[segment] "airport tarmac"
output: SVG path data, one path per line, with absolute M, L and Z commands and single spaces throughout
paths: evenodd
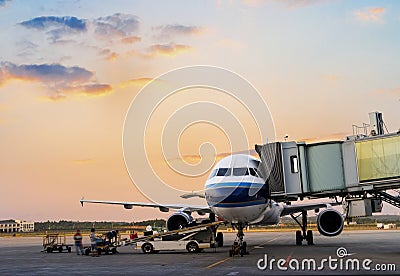
M 235 233 L 224 233 L 225 246 L 216 250 L 209 249 L 201 253 L 188 253 L 184 251 L 162 252 L 155 254 L 144 254 L 139 250 L 135 250 L 130 246 L 120 247 L 117 255 L 103 255 L 99 257 L 79 256 L 74 252 L 70 253 L 42 253 L 42 241 L 41 237 L 31 238 L 20 237 L 6 238 L 0 238 L 0 275 L 18 275 L 22 274 L 37 275 L 61 274 L 112 275 L 253 275 L 298 274 L 400 274 L 400 231 L 395 230 L 344 231 L 339 237 L 324 237 L 318 233 L 314 233 L 315 246 L 296 246 L 294 232 L 256 232 L 246 233 L 245 238 L 248 245 L 249 255 L 229 257 L 228 252 L 235 237 Z M 88 244 L 88 237 L 84 237 L 84 242 Z M 383 268 L 387 271 L 377 271 Z M 346 250 L 348 255 L 343 256 Z M 341 246 L 341 251 L 337 252 Z

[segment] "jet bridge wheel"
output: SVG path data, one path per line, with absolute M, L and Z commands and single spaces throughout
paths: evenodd
M 152 244 L 150 243 L 145 243 L 142 245 L 142 249 L 143 253 L 144 253 L 148 254 L 153 253 L 154 249 Z

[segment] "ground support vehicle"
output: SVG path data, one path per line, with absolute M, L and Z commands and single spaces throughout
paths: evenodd
M 61 252 L 65 251 L 69 253 L 71 252 L 71 249 L 72 245 L 66 243 L 66 235 L 64 234 L 54 233 L 56 234 L 46 234 L 43 238 L 43 251 L 48 253 L 57 252 L 61 253 Z

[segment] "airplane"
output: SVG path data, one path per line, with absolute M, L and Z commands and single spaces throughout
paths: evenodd
M 301 245 L 304 240 L 310 245 L 314 244 L 312 231 L 307 229 L 307 210 L 314 210 L 318 213 L 317 217 L 317 229 L 323 236 L 337 236 L 342 232 L 344 225 L 344 219 L 341 213 L 332 207 L 338 203 L 311 203 L 293 205 L 275 201 L 269 198 L 268 176 L 263 176 L 259 169 L 260 161 L 251 155 L 241 154 L 234 154 L 224 158 L 217 163 L 211 172 L 205 184 L 204 194 L 186 194 L 181 197 L 188 198 L 196 196 L 204 197 L 207 205 L 201 206 L 178 204 L 165 204 L 138 202 L 105 201 L 80 199 L 81 204 L 92 203 L 122 205 L 127 209 L 131 209 L 135 206 L 159 208 L 161 212 L 167 212 L 171 209 L 177 211 L 168 217 L 166 225 L 168 231 L 179 229 L 193 225 L 195 221 L 192 216 L 193 211 L 201 215 L 210 214 L 210 220 L 215 221 L 216 217 L 229 223 L 238 232 L 234 244 L 238 247 L 242 256 L 247 253 L 243 230 L 250 225 L 274 225 L 278 224 L 282 216 L 290 215 L 302 229 L 296 232 L 296 245 Z M 302 220 L 298 219 L 301 214 Z M 319 211 L 320 207 L 324 210 Z

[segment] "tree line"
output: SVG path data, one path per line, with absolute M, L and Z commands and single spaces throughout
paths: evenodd
M 35 222 L 35 231 L 61 230 L 72 230 L 81 229 L 83 230 L 92 228 L 101 229 L 135 229 L 135 227 L 141 228 L 144 226 L 150 225 L 154 228 L 165 228 L 166 222 L 164 219 L 156 219 L 152 220 L 148 220 L 139 222 L 118 222 L 96 221 L 87 221 L 83 222 L 77 221 L 69 221 L 65 220 L 40 222 Z

